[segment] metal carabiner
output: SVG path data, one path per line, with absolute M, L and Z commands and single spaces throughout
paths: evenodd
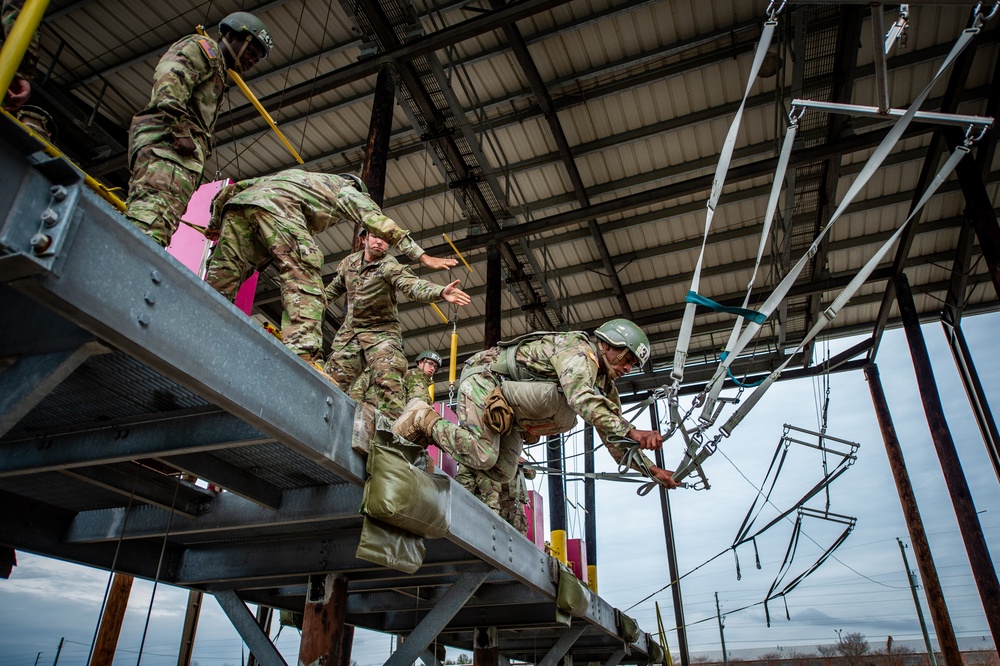
M 781 2 L 777 9 L 773 9 L 777 1 L 778 0 L 771 0 L 767 8 L 766 12 L 768 16 L 768 21 L 773 21 L 776 17 L 784 8 L 788 0 L 781 0 Z
M 789 111 L 788 116 L 789 126 L 797 126 L 803 115 L 805 111 L 805 107 L 798 107 L 793 105 Z
M 970 124 L 965 133 L 963 144 L 967 149 L 984 137 L 985 133 L 990 129 L 990 125 L 984 125 L 980 126 L 978 134 L 973 136 L 975 129 L 975 125 Z

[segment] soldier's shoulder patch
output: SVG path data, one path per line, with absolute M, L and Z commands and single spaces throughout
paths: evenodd
M 218 54 L 217 47 L 212 42 L 205 38 L 198 38 L 197 41 L 199 45 L 208 58 L 213 61 L 218 58 Z

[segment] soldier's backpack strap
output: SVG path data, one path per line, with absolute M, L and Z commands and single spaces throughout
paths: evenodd
M 533 374 L 523 368 L 517 366 L 515 359 L 518 349 L 524 344 L 538 340 L 545 336 L 565 334 L 553 331 L 537 331 L 516 337 L 508 341 L 499 341 L 500 353 L 497 359 L 490 365 L 490 370 L 504 377 L 518 381 L 535 381 L 543 379 L 548 379 Z M 585 332 L 579 332 L 584 336 L 589 338 Z

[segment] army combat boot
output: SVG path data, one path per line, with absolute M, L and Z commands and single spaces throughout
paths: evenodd
M 407 440 L 425 447 L 435 443 L 430 433 L 434 425 L 441 418 L 428 403 L 421 399 L 415 398 L 407 403 L 402 413 L 393 426 L 392 431 L 397 435 Z

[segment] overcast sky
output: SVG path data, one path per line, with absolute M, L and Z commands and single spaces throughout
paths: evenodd
M 858 518 L 855 530 L 827 562 L 787 596 L 788 616 L 780 599 L 770 603 L 771 627 L 766 627 L 762 602 L 782 562 L 792 530 L 789 522 L 777 525 L 757 539 L 762 570 L 755 569 L 752 544 L 738 549 L 742 580 L 737 580 L 731 543 L 765 476 L 786 423 L 814 431 L 818 429 L 818 384 L 811 379 L 778 383 L 705 466 L 712 488 L 708 491 L 677 490 L 671 496 L 680 570 L 688 574 L 681 583 L 690 650 L 695 653 L 720 649 L 714 594 L 718 596 L 725 619 L 725 640 L 729 651 L 752 648 L 813 651 L 815 645 L 835 643 L 837 630 L 862 632 L 874 648 L 882 647 L 888 634 L 898 641 L 921 637 L 896 538 L 909 542 L 863 373 L 853 372 L 831 376 L 828 435 L 861 443 L 857 462 L 830 487 L 830 512 Z M 58 663 L 62 666 L 85 665 L 108 579 L 106 572 L 21 553 L 11 580 L 0 581 L 0 666 L 28 666 L 53 664 L 61 636 L 66 638 Z M 961 639 L 991 640 L 940 468 L 928 432 L 902 331 L 889 331 L 880 347 L 878 365 L 956 632 Z M 624 610 L 669 582 L 659 501 L 655 493 L 640 499 L 629 484 L 599 482 L 597 510 L 600 594 L 613 605 Z M 959 383 L 939 324 L 924 327 L 946 413 L 995 565 L 1000 548 L 1000 488 Z M 187 592 L 160 585 L 150 612 L 151 583 L 136 580 L 114 664 L 175 665 Z M 204 605 L 193 658 L 202 666 L 240 665 L 242 642 L 216 603 L 210 599 Z M 1000 389 L 1000 367 L 993 358 L 1000 313 L 967 318 L 963 326 L 988 396 L 995 399 Z M 772 497 L 776 504 L 796 499 L 822 477 L 817 451 L 794 445 Z M 811 565 L 843 528 L 809 520 L 787 579 Z M 352 655 L 363 666 L 383 663 L 389 654 L 389 638 L 360 632 Z M 659 601 L 667 628 L 675 626 L 669 589 L 629 611 L 647 632 L 656 630 L 654 601 Z M 276 643 L 290 664 L 297 660 L 298 634 L 286 627 Z M 570 536 L 583 535 L 583 513 L 570 508 Z M 668 468 L 678 461 L 680 444 L 672 439 L 667 446 Z M 583 484 L 571 482 L 568 499 L 583 504 Z M 611 470 L 610 456 L 598 451 L 598 469 Z M 775 509 L 767 507 L 756 524 L 767 524 Z M 148 614 L 149 628 L 141 658 L 138 651 Z M 853 343 L 847 340 L 830 343 L 832 353 Z M 676 633 L 668 631 L 668 644 L 677 653 Z M 546 496 L 546 481 L 541 475 L 534 485 Z M 816 498 L 808 505 L 822 509 L 825 498 Z M 917 569 L 913 551 L 907 548 L 911 569 Z M 927 625 L 934 631 L 921 594 Z

